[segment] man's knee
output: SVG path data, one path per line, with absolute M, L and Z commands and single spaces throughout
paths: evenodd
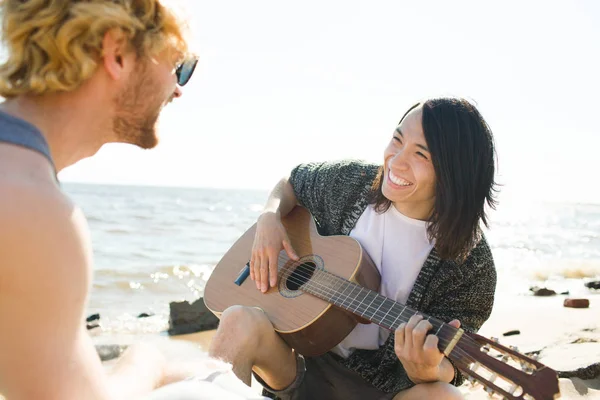
M 210 354 L 217 357 L 234 352 L 245 350 L 250 351 L 257 348 L 261 345 L 261 340 L 273 332 L 273 327 L 266 314 L 257 308 L 241 306 L 232 306 L 225 310 L 221 316 L 218 329 L 212 340 Z
M 460 391 L 455 386 L 442 382 L 437 382 L 433 383 L 419 384 L 398 394 L 392 399 L 395 400 L 429 399 L 460 400 L 464 399 L 464 398 Z

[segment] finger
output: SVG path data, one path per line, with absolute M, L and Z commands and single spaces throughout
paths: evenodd
M 289 239 L 285 239 L 284 241 L 283 239 L 283 246 L 288 256 L 292 259 L 296 261 L 300 259 L 299 258 L 297 254 L 293 248 Z
M 423 349 L 424 343 L 428 332 L 433 326 L 429 321 L 425 320 L 421 320 L 416 326 L 413 330 L 412 335 L 413 347 L 416 349 Z
M 264 294 L 268 289 L 269 271 L 269 259 L 267 254 L 265 257 L 261 257 L 260 274 L 260 282 L 261 290 Z
M 401 323 L 398 327 L 395 332 L 395 343 L 396 351 L 397 353 L 401 351 L 404 347 L 405 337 L 405 331 L 406 323 Z
M 443 356 L 438 347 L 439 342 L 439 338 L 432 334 L 426 337 L 423 348 L 425 353 L 425 356 L 429 363 L 434 365 L 438 365 L 441 360 Z
M 419 322 L 423 320 L 423 316 L 419 314 L 416 314 L 412 316 L 411 317 L 406 325 L 406 328 L 411 330 L 412 331 L 416 326 Z
M 274 251 L 270 253 L 269 260 L 269 264 L 268 268 L 270 284 L 271 287 L 275 287 L 277 285 L 278 271 L 278 262 L 279 256 L 278 252 Z
M 459 320 L 455 319 L 448 323 L 448 325 L 450 325 L 457 329 L 460 328 L 461 324 Z
M 260 275 L 261 260 L 260 255 L 256 255 L 255 259 L 254 260 L 254 268 L 255 283 L 258 290 L 262 289 L 261 288 L 261 273 Z
M 249 267 L 250 277 L 252 281 L 255 281 L 254 264 L 254 259 L 255 257 L 253 253 L 249 262 Z
M 413 331 L 417 324 L 421 321 L 423 317 L 420 315 L 413 315 L 409 320 L 405 328 L 405 347 L 410 348 L 414 347 L 413 346 Z

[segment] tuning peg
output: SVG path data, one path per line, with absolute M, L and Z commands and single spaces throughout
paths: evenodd
M 517 346 L 509 346 L 510 349 L 516 352 L 519 352 L 519 350 Z
M 522 365 L 522 370 L 527 373 L 530 374 L 534 372 L 535 371 L 532 367 L 528 365 L 524 365 L 523 367 Z
M 477 380 L 471 376 L 469 376 L 468 375 L 467 380 L 473 387 L 477 382 Z
M 489 353 L 490 349 L 490 346 L 486 344 L 486 345 L 483 346 L 481 350 L 486 353 Z
M 479 362 L 475 362 L 470 365 L 470 370 L 474 372 L 475 372 L 480 368 L 481 364 Z
M 499 339 L 496 337 L 491 337 L 491 340 L 495 343 L 499 343 Z
M 492 389 L 488 387 L 485 391 L 487 392 L 490 397 L 492 397 L 495 393 L 496 392 Z
M 526 362 L 521 361 L 520 364 L 521 370 L 524 372 L 528 373 L 532 373 L 537 369 L 533 365 Z

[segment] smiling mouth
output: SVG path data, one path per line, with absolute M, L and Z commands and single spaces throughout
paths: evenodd
M 403 187 L 411 186 L 414 184 L 404 179 L 393 174 L 390 169 L 388 173 L 388 177 L 393 184 L 400 186 L 405 186 Z

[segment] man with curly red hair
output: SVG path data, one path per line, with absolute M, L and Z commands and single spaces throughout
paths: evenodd
M 130 143 L 146 149 L 157 145 L 155 126 L 161 110 L 166 104 L 182 95 L 181 87 L 188 82 L 198 59 L 190 54 L 183 23 L 162 0 L 1 0 L 0 10 L 6 59 L 0 67 L 0 95 L 6 99 L 0 106 L 0 321 L 0 394 L 10 399 L 135 399 L 177 377 L 169 375 L 163 355 L 152 346 L 132 346 L 110 375 L 105 372 L 83 324 L 86 304 L 92 280 L 92 252 L 85 218 L 59 187 L 56 174 L 66 167 L 94 154 L 107 142 Z

